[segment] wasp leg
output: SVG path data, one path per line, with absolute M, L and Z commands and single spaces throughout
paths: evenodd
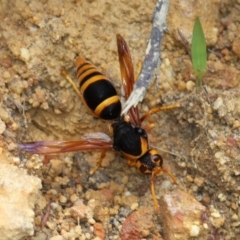
M 159 212 L 160 209 L 159 206 L 156 195 L 154 185 L 154 177 L 161 172 L 164 172 L 170 176 L 174 184 L 177 184 L 176 178 L 174 176 L 171 172 L 165 169 L 158 167 L 159 168 L 155 168 L 152 172 L 151 179 L 151 188 L 152 196 L 154 203 L 156 211 Z
M 103 160 L 106 155 L 106 150 L 102 150 L 100 159 L 97 163 L 95 167 L 90 171 L 90 175 L 93 175 L 99 168 L 100 166 L 101 168 L 101 164 Z
M 151 177 L 151 191 L 154 204 L 156 212 L 159 212 L 160 210 L 156 195 L 154 185 L 154 179 L 155 175 L 156 175 L 154 171 L 153 170 Z
M 179 108 L 181 107 L 181 105 L 177 103 L 178 104 L 174 104 L 166 106 L 160 107 L 156 107 L 151 109 L 143 115 L 140 119 L 141 122 L 143 122 L 146 118 L 152 114 L 156 113 L 160 111 L 164 111 L 172 109 Z
M 65 70 L 61 70 L 61 73 L 65 78 L 72 86 L 75 91 L 82 100 L 82 96 L 76 84 L 75 83 L 70 77 Z

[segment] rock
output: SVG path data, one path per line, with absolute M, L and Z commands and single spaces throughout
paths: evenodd
M 0 220 L 0 240 L 16 240 L 21 239 L 34 234 L 34 206 L 37 202 L 39 198 L 39 191 L 41 187 L 41 183 L 39 179 L 35 177 L 27 175 L 26 171 L 15 166 L 4 163 L 0 163 L 0 173 L 1 191 Z
M 103 240 L 105 239 L 105 231 L 103 225 L 99 223 L 95 223 L 94 226 L 94 234 L 98 237 Z
M 194 197 L 183 191 L 177 189 L 172 192 L 164 195 L 161 200 L 160 207 L 161 205 L 160 211 L 160 215 L 163 221 L 164 227 L 163 229 L 164 233 L 164 240 L 180 240 L 184 239 L 185 240 L 192 239 L 193 236 L 200 240 L 206 240 L 207 238 L 208 231 L 204 228 L 203 224 L 206 224 L 206 220 L 204 223 L 201 216 L 206 216 L 206 208 L 194 198 Z
M 122 228 L 120 235 L 122 240 L 130 239 L 133 240 L 137 240 L 148 237 L 150 234 L 154 229 L 154 224 L 152 220 L 152 212 L 148 210 L 150 209 L 145 207 L 140 207 L 137 211 L 133 212 L 127 217 L 123 223 Z

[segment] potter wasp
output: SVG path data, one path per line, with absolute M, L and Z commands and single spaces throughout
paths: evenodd
M 92 174 L 100 167 L 105 155 L 105 151 L 113 149 L 121 153 L 127 160 L 128 165 L 135 167 L 143 174 L 147 174 L 151 175 L 151 190 L 154 203 L 156 210 L 159 211 L 159 207 L 154 187 L 154 177 L 161 172 L 166 172 L 176 184 L 176 180 L 172 173 L 162 167 L 163 160 L 156 150 L 149 147 L 148 138 L 146 131 L 153 126 L 149 125 L 144 128 L 141 126 L 142 122 L 150 115 L 159 111 L 171 109 L 180 107 L 179 104 L 154 108 L 149 111 L 140 118 L 138 107 L 132 107 L 126 115 L 121 116 L 121 104 L 116 91 L 112 83 L 93 65 L 89 62 L 79 57 L 76 62 L 77 68 L 77 75 L 79 83 L 79 89 L 66 73 L 64 70 L 62 73 L 69 82 L 70 82 L 82 101 L 88 109 L 92 115 L 100 118 L 104 120 L 112 120 L 113 122 L 110 127 L 112 138 L 108 137 L 104 134 L 97 136 L 93 134 L 86 135 L 83 139 L 76 141 L 47 141 L 29 142 L 18 144 L 21 150 L 32 153 L 45 154 L 52 154 L 76 151 L 91 150 L 102 150 L 101 157 L 96 166 L 89 174 Z M 126 100 L 133 90 L 134 80 L 134 72 L 133 65 L 129 49 L 124 39 L 118 33 L 117 38 L 118 53 L 123 87 Z

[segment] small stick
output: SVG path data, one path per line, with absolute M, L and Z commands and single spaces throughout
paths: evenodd
M 160 48 L 164 33 L 167 29 L 166 24 L 166 18 L 169 4 L 168 0 L 158 0 L 153 14 L 153 25 L 151 35 L 147 45 L 146 54 L 144 60 L 142 69 L 140 74 L 134 86 L 132 93 L 128 99 L 125 103 L 123 107 L 122 115 L 127 113 L 132 106 L 137 107 L 138 102 L 142 101 L 145 95 L 147 88 L 151 81 L 153 74 L 154 70 L 161 64 L 160 57 Z
M 41 228 L 45 227 L 47 221 L 48 221 L 50 214 L 51 206 L 51 202 L 49 202 L 47 206 L 46 212 L 43 216 L 41 220 Z

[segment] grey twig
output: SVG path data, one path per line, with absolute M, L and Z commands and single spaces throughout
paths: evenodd
M 164 33 L 167 29 L 166 24 L 166 18 L 168 10 L 169 2 L 168 0 L 158 0 L 153 14 L 153 25 L 150 38 L 148 41 L 147 47 L 142 69 L 140 74 L 134 86 L 133 91 L 128 99 L 124 104 L 122 114 L 127 113 L 132 106 L 136 106 L 139 102 L 143 100 L 144 96 L 149 85 L 151 81 L 155 68 L 160 65 L 160 48 L 162 40 Z

